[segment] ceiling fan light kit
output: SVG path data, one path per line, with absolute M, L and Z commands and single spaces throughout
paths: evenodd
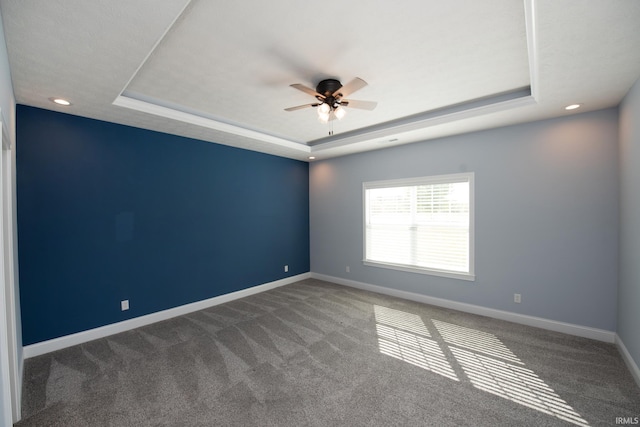
M 318 119 L 320 123 L 325 124 L 330 120 L 330 113 L 321 113 L 319 110 L 318 112 Z
M 330 106 L 327 104 L 323 102 L 318 107 L 318 113 L 321 114 L 328 114 L 331 110 Z
M 370 101 L 364 101 L 350 100 L 343 98 L 368 85 L 364 80 L 357 77 L 344 86 L 337 79 L 326 79 L 319 82 L 315 90 L 301 84 L 293 84 L 290 86 L 315 97 L 319 102 L 287 108 L 284 111 L 293 111 L 310 107 L 317 107 L 318 116 L 318 120 L 324 124 L 334 119 L 341 120 L 346 114 L 345 107 L 349 106 L 353 108 L 372 110 L 376 107 L 377 103 Z

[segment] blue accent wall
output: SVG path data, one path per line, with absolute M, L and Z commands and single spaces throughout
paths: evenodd
M 24 346 L 247 288 L 309 271 L 309 179 L 307 163 L 201 141 L 19 105 L 17 111 L 17 194 L 20 291 Z M 120 300 L 130 299 L 130 311 L 120 311 Z

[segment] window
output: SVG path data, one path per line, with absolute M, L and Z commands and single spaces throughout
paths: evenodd
M 473 249 L 473 173 L 456 174 L 388 181 L 367 182 L 363 184 L 364 198 L 364 263 L 368 265 L 469 280 L 474 280 Z

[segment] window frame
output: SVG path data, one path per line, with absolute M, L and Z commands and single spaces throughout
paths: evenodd
M 362 182 L 362 202 L 363 260 L 363 265 L 402 271 L 435 276 L 459 279 L 469 281 L 475 281 L 475 175 L 472 171 L 463 173 L 449 174 L 398 179 Z M 386 188 L 453 183 L 458 182 L 469 182 L 469 272 L 446 270 L 371 260 L 367 260 L 367 190 L 379 188 Z

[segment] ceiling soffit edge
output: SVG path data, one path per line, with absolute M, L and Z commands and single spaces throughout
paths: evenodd
M 397 135 L 430 127 L 489 114 L 537 104 L 536 99 L 531 95 L 531 91 L 529 87 L 468 102 L 423 113 L 359 130 L 311 142 L 312 152 L 317 152 L 354 143 L 364 142 Z
M 156 103 L 140 100 L 124 95 L 120 95 L 114 100 L 113 105 L 119 106 L 169 119 L 176 120 L 190 124 L 223 132 L 291 149 L 298 150 L 304 153 L 308 153 L 311 151 L 310 147 L 293 141 L 232 124 L 199 115 L 160 105 Z

